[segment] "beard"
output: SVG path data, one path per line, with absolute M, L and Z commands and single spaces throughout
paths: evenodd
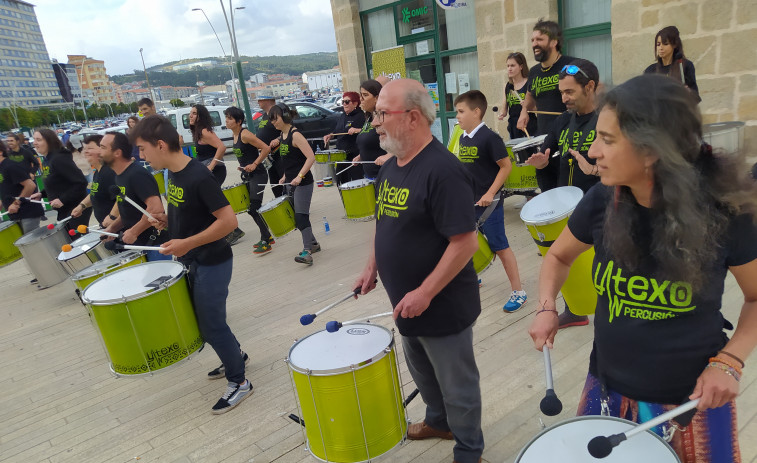
M 384 139 L 379 142 L 381 148 L 388 153 L 391 153 L 398 157 L 401 157 L 403 145 L 401 140 L 393 138 L 387 133 L 385 133 Z
M 548 60 L 550 56 L 551 55 L 550 50 L 545 50 L 540 47 L 534 47 L 533 49 L 534 55 L 534 59 L 538 62 L 543 62 Z

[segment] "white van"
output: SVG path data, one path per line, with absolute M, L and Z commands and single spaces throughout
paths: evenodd
M 229 150 L 233 145 L 233 132 L 225 126 L 225 116 L 223 112 L 228 106 L 206 106 L 213 122 L 213 131 L 223 142 Z M 189 113 L 192 107 L 188 106 L 167 111 L 166 116 L 184 139 L 185 144 L 192 144 L 192 134 L 190 130 L 189 119 Z

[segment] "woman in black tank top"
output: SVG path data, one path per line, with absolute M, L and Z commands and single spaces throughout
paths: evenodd
M 274 241 L 265 222 L 258 212 L 262 204 L 264 190 L 268 180 L 268 173 L 265 166 L 261 165 L 270 154 L 270 147 L 251 132 L 242 126 L 245 119 L 245 113 L 239 108 L 232 106 L 224 110 L 226 126 L 233 132 L 233 151 L 240 165 L 239 170 L 249 192 L 250 198 L 250 206 L 248 212 L 260 229 L 260 241 L 253 245 L 255 254 L 263 254 L 269 252 Z
M 313 261 L 312 253 L 320 251 L 321 247 L 314 236 L 309 218 L 309 212 L 314 182 L 310 170 L 315 160 L 313 151 L 306 139 L 292 124 L 293 116 L 292 111 L 282 102 L 270 108 L 269 117 L 271 122 L 282 134 L 280 138 L 279 151 L 283 166 L 284 174 L 280 180 L 279 184 L 286 184 L 289 194 L 293 197 L 296 227 L 301 231 L 304 250 L 294 258 L 296 262 L 312 265 Z
M 190 110 L 189 117 L 190 127 L 195 145 L 197 160 L 201 162 L 208 167 L 220 185 L 222 185 L 226 176 L 226 168 L 222 161 L 226 150 L 226 147 L 217 135 L 213 133 L 213 126 L 209 111 L 204 105 L 198 104 Z

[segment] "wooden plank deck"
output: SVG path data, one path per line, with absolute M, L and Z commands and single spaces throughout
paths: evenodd
M 30 275 L 22 261 L 0 268 L 0 371 L 0 462 L 141 462 L 164 461 L 195 462 L 316 462 L 304 449 L 300 428 L 286 416 L 296 411 L 285 357 L 294 340 L 324 328 L 326 320 L 345 320 L 389 310 L 388 300 L 382 287 L 357 301 L 349 301 L 317 319 L 312 326 L 302 327 L 298 320 L 303 313 L 312 313 L 348 292 L 367 255 L 373 222 L 359 223 L 342 220 L 343 210 L 336 188 L 318 188 L 314 195 L 311 218 L 322 249 L 311 268 L 294 263 L 293 258 L 302 248 L 297 231 L 277 241 L 271 254 L 254 257 L 250 246 L 258 239 L 255 225 L 247 214 L 238 216 L 247 236 L 234 248 L 235 261 L 228 305 L 229 324 L 252 359 L 247 372 L 256 392 L 232 412 L 215 417 L 209 410 L 225 389 L 225 380 L 209 381 L 205 374 L 220 363 L 210 347 L 185 362 L 149 378 L 114 378 L 108 371 L 101 343 L 69 281 L 39 292 L 29 284 Z M 480 371 L 484 410 L 483 425 L 486 444 L 485 462 L 513 462 L 519 450 L 540 431 L 538 403 L 544 395 L 542 355 L 533 348 L 526 331 L 537 305 L 531 301 L 518 313 L 506 314 L 500 310 L 510 289 L 500 263 L 484 272 L 481 296 L 484 310 L 474 329 L 477 360 Z M 579 327 L 560 332 L 552 357 L 556 388 L 565 408 L 557 418 L 543 418 L 547 425 L 573 416 L 585 377 L 592 338 L 592 327 Z M 531 298 L 535 297 L 540 258 L 514 206 L 520 198 L 505 199 L 507 235 L 519 262 L 522 280 Z M 743 461 L 757 463 L 757 362 L 755 355 L 747 365 L 738 404 Z M 446 441 L 409 442 L 388 455 L 391 462 L 451 462 L 453 443 Z M 724 303 L 728 318 L 735 321 L 743 298 L 732 277 L 728 278 Z M 423 404 L 418 398 L 408 406 L 408 416 L 413 422 L 423 418 Z M 406 394 L 414 389 L 399 346 L 400 369 Z M 322 216 L 327 216 L 333 231 L 326 237 L 323 232 Z M 389 328 L 391 319 L 378 321 Z

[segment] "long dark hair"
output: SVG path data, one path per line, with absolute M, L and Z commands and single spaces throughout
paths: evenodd
M 513 59 L 521 68 L 520 74 L 524 78 L 528 78 L 529 71 L 526 58 L 523 53 L 517 52 L 513 52 L 507 56 L 506 60 Z
M 190 130 L 191 130 L 194 142 L 198 142 L 202 137 L 202 130 L 205 129 L 213 133 L 213 122 L 209 112 L 205 106 L 201 104 L 197 104 L 193 107 L 197 110 L 197 118 L 194 124 L 190 124 Z
M 687 89 L 669 78 L 656 74 L 647 74 L 633 78 L 608 92 L 600 101 L 599 110 L 609 109 L 615 112 L 620 130 L 630 142 L 638 156 L 651 156 L 657 160 L 651 168 L 653 173 L 651 254 L 656 259 L 660 275 L 672 280 L 686 281 L 694 285 L 702 283 L 702 269 L 713 263 L 730 217 L 737 213 L 757 213 L 757 182 L 748 178 L 748 169 L 743 157 L 732 153 L 713 152 L 711 147 L 702 142 L 701 117 L 695 100 Z M 608 203 L 604 229 L 604 246 L 619 264 L 630 269 L 636 268 L 643 256 L 633 232 L 642 220 L 636 201 L 627 185 L 615 188 L 615 200 Z
M 48 147 L 48 151 L 47 155 L 52 153 L 59 152 L 64 150 L 63 144 L 54 131 L 48 128 L 39 128 L 34 131 L 39 133 L 46 142 Z
M 681 64 L 685 58 L 683 47 L 678 28 L 675 26 L 667 26 L 662 29 L 656 34 L 654 44 L 655 56 L 657 61 L 656 70 L 657 73 L 662 73 L 662 59 L 657 56 L 657 39 L 659 38 L 662 43 L 671 45 L 673 48 L 673 53 L 671 67 L 669 73 L 669 75 L 679 81 L 682 80 Z

